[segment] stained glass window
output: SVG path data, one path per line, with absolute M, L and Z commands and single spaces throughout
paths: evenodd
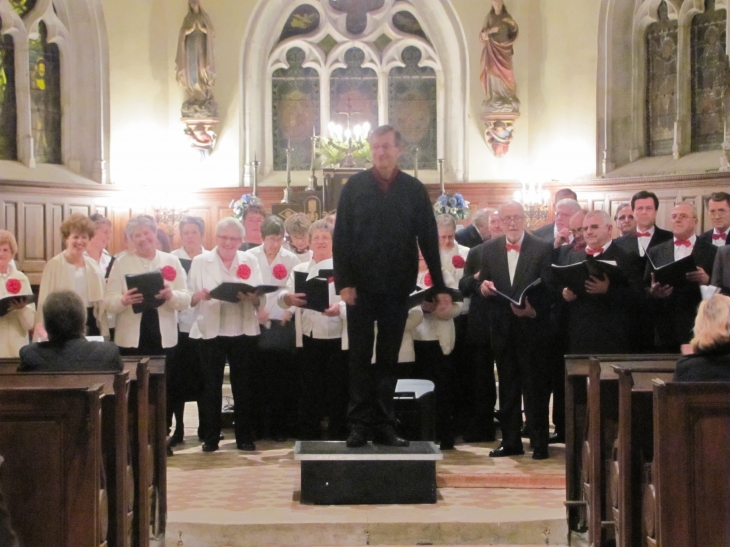
M 0 159 L 7 160 L 17 160 L 17 125 L 14 59 L 14 43 L 11 35 L 1 35 L 0 40 Z
M 368 122 L 373 128 L 378 126 L 378 78 L 374 69 L 362 67 L 365 57 L 364 52 L 358 48 L 350 48 L 345 54 L 346 67 L 336 69 L 332 72 L 330 81 L 331 91 L 331 106 L 330 119 L 346 128 L 348 119 L 352 125 Z
M 299 6 L 292 12 L 283 29 L 279 39 L 281 41 L 298 35 L 307 34 L 317 29 L 320 23 L 320 16 L 318 11 L 312 5 L 304 4 Z
M 393 68 L 390 72 L 388 85 L 389 93 L 389 123 L 400 132 L 405 142 L 405 148 L 399 160 L 400 167 L 404 169 L 414 169 L 416 150 L 418 147 L 419 169 L 437 169 L 437 91 L 435 71 L 429 67 L 418 67 L 422 54 L 418 48 L 411 46 L 404 49 L 401 57 L 406 66 Z
M 355 35 L 363 33 L 367 26 L 368 12 L 382 8 L 384 4 L 384 0 L 329 0 L 331 6 L 338 11 L 347 12 L 346 23 L 347 31 Z
M 415 35 L 427 40 L 428 39 L 419 22 L 414 15 L 406 11 L 402 11 L 396 13 L 393 17 L 393 25 L 399 30 L 406 33 Z
M 30 91 L 31 97 L 31 130 L 34 146 L 34 156 L 37 163 L 61 163 L 61 110 L 60 59 L 58 47 L 47 42 L 47 30 L 45 25 L 42 21 L 39 25 L 40 38 L 29 40 Z
M 677 21 L 669 21 L 666 1 L 659 6 L 659 21 L 649 24 L 646 33 L 647 71 L 646 110 L 647 114 L 647 133 L 648 155 L 653 156 L 672 154 L 674 140 L 674 124 L 677 114 Z
M 292 170 L 306 170 L 310 168 L 311 156 L 311 137 L 314 130 L 318 136 L 320 132 L 320 92 L 319 75 L 316 69 L 302 67 L 306 55 L 301 48 L 292 48 L 287 53 L 289 68 L 275 70 L 272 79 L 272 89 L 274 164 L 274 170 L 285 170 L 287 161 L 286 154 L 287 145 L 293 149 L 291 164 Z
M 10 0 L 10 3 L 15 12 L 22 16 L 30 12 L 35 6 L 37 0 Z
M 715 0 L 705 0 L 705 12 L 694 16 L 691 28 L 691 70 L 692 104 L 691 108 L 692 124 L 692 138 L 691 147 L 692 151 L 704 151 L 720 148 L 724 138 L 724 113 L 722 101 L 727 60 L 725 55 L 726 39 L 726 10 L 715 10 Z

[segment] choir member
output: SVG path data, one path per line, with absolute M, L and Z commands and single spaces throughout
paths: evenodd
M 242 221 L 245 232 L 244 241 L 240 249 L 244 251 L 252 249 L 261 245 L 263 241 L 261 231 L 262 226 L 266 217 L 266 213 L 263 205 L 254 203 L 249 205 L 244 209 Z
M 633 214 L 633 210 L 630 203 L 622 203 L 617 207 L 614 219 L 619 235 L 619 237 L 634 234 L 637 229 L 637 224 Z
M 490 452 L 491 458 L 524 454 L 521 437 L 521 399 L 524 392 L 527 421 L 531 428 L 531 439 L 533 447 L 533 459 L 544 459 L 548 457 L 549 375 L 541 348 L 547 343 L 546 334 L 548 328 L 551 296 L 545 286 L 548 277 L 553 248 L 551 244 L 525 232 L 524 227 L 525 216 L 523 205 L 510 200 L 498 208 L 505 236 L 486 242 L 482 256 L 480 278 L 480 291 L 489 301 L 491 339 L 499 377 L 500 423 L 503 435 L 501 446 Z M 542 282 L 523 300 L 524 307 L 519 307 L 498 295 L 497 291 L 517 299 L 527 287 L 538 279 Z
M 569 199 L 577 202 L 577 195 L 573 190 L 566 188 L 557 191 L 554 197 L 553 209 L 556 221 L 536 229 L 532 234 L 542 240 L 554 243 L 559 234 L 560 228 L 567 226 L 568 219 L 577 211 L 570 212 L 566 210 L 561 212 L 560 216 L 558 216 L 558 210 L 557 206 L 559 202 L 565 199 Z
M 171 253 L 171 247 L 170 240 L 166 232 L 162 229 L 158 227 L 156 231 L 156 241 L 155 245 L 156 249 L 165 253 Z
M 260 330 L 256 312 L 263 300 L 255 293 L 237 293 L 238 303 L 232 303 L 212 298 L 210 292 L 224 282 L 243 283 L 253 286 L 261 285 L 261 276 L 257 261 L 250 255 L 238 250 L 244 239 L 244 228 L 237 219 L 230 217 L 220 221 L 216 228 L 216 247 L 193 258 L 187 287 L 192 296 L 191 306 L 196 307 L 195 318 L 190 329 L 190 338 L 197 340 L 201 358 L 203 382 L 202 393 L 199 400 L 200 426 L 204 453 L 218 450 L 222 423 L 222 389 L 226 360 L 229 364 L 231 386 L 234 402 L 234 414 L 236 446 L 239 450 L 254 451 L 253 402 L 253 371 L 256 345 Z
M 346 352 L 347 346 L 346 307 L 343 301 L 334 302 L 322 312 L 302 308 L 306 303 L 306 293 L 294 293 L 294 272 L 305 272 L 310 276 L 316 277 L 322 269 L 332 270 L 332 237 L 334 226 L 321 219 L 309 227 L 308 247 L 312 249 L 312 260 L 295 266 L 289 278 L 287 288 L 279 294 L 278 303 L 284 310 L 296 306 L 295 317 L 297 353 L 301 384 L 300 394 L 300 438 L 306 440 L 320 440 L 320 423 L 328 416 L 328 438 L 342 440 L 346 437 L 346 420 L 348 397 L 348 374 Z
M 299 258 L 300 262 L 310 262 L 311 256 L 309 241 L 309 230 L 312 223 L 304 213 L 297 213 L 287 218 L 284 224 L 288 240 L 285 247 Z
M 186 285 L 186 274 L 178 258 L 170 254 L 156 249 L 157 235 L 157 227 L 153 218 L 147 215 L 138 215 L 130 218 L 125 229 L 128 238 L 135 246 L 135 254 L 127 254 L 114 262 L 108 279 L 104 301 L 104 308 L 115 316 L 115 341 L 123 355 L 160 355 L 177 344 L 177 313 L 189 307 L 191 298 Z M 128 289 L 125 275 L 146 273 L 160 270 L 164 280 L 164 287 L 155 297 L 164 303 L 157 308 L 135 313 L 132 305 L 143 303 L 143 294 L 136 288 Z
M 258 343 L 258 368 L 256 372 L 258 388 L 257 410 L 263 413 L 263 418 L 268 418 L 268 436 L 279 442 L 286 441 L 290 429 L 296 428 L 298 408 L 296 397 L 298 390 L 297 372 L 294 363 L 293 355 L 295 348 L 295 327 L 291 322 L 293 310 L 284 310 L 278 304 L 279 293 L 285 288 L 292 271 L 301 262 L 297 256 L 283 247 L 283 240 L 285 232 L 283 222 L 277 217 L 272 215 L 267 217 L 261 227 L 262 245 L 246 252 L 257 261 L 263 284 L 278 286 L 282 289 L 267 294 L 265 301 L 258 310 L 258 319 L 261 326 L 261 336 Z
M 730 291 L 730 246 L 724 246 L 718 248 L 713 266 L 711 280 L 711 285 L 720 288 L 724 294 L 728 294 Z
M 89 218 L 94 224 L 95 231 L 87 246 L 86 254 L 92 258 L 98 263 L 101 270 L 106 277 L 112 258 L 106 248 L 111 241 L 112 231 L 112 224 L 110 220 L 98 212 L 89 216 Z
M 707 204 L 707 213 L 713 225 L 712 229 L 698 236 L 699 241 L 707 240 L 717 247 L 724 247 L 728 242 L 728 235 L 730 232 L 730 194 L 723 192 L 716 192 L 711 194 Z
M 490 219 L 494 210 L 492 209 L 482 208 L 475 212 L 470 225 L 455 232 L 455 239 L 458 244 L 469 248 L 473 248 L 489 238 L 490 234 Z
M 19 298 L 10 304 L 9 312 L 0 318 L 0 358 L 13 357 L 18 358 L 20 348 L 28 344 L 29 338 L 29 332 L 33 327 L 36 307 L 32 304 L 26 304 L 24 300 Z M 27 295 L 32 295 L 30 283 L 27 277 L 15 267 L 13 259 L 18 249 L 17 242 L 13 234 L 5 230 L 0 230 L 0 298 Z
M 708 241 L 700 241 L 695 234 L 698 220 L 695 208 L 691 203 L 683 202 L 674 207 L 670 215 L 673 239 L 649 249 L 647 253 L 656 267 L 663 266 L 690 255 L 694 257 L 697 270 L 686 274 L 687 282 L 674 287 L 658 283 L 651 269 L 651 263 L 646 266 L 645 283 L 650 284 L 650 292 L 659 352 L 679 353 L 680 345 L 689 342 L 692 337 L 692 329 L 698 306 L 702 299 L 700 287 L 709 284 L 716 252 L 718 248 Z
M 171 351 L 166 363 L 170 367 L 166 372 L 167 394 L 167 426 L 171 428 L 173 414 L 175 418 L 176 427 L 168 443 L 169 446 L 175 446 L 184 440 L 184 409 L 186 401 L 197 401 L 201 391 L 201 371 L 200 358 L 196 342 L 189 335 L 195 316 L 195 308 L 191 307 L 178 313 L 178 345 Z M 206 251 L 202 244 L 205 231 L 205 224 L 202 218 L 195 216 L 184 216 L 178 225 L 182 246 L 171 253 L 180 259 L 184 269 L 186 268 L 184 261 L 190 261 Z M 192 266 L 188 263 L 187 270 Z
M 46 339 L 46 334 L 43 325 L 43 305 L 47 296 L 52 292 L 60 290 L 72 290 L 79 294 L 87 310 L 87 335 L 102 335 L 102 329 L 106 330 L 105 318 L 99 307 L 104 296 L 104 276 L 96 261 L 85 254 L 88 243 L 95 233 L 94 225 L 88 217 L 80 214 L 72 214 L 61 226 L 60 230 L 65 243 L 65 250 L 52 258 L 46 263 L 41 280 L 35 322 L 34 340 Z

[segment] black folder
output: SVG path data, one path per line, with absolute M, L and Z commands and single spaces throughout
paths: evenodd
M 656 267 L 647 253 L 647 257 L 650 263 L 657 282 L 663 285 L 668 285 L 674 287 L 678 287 L 686 285 L 689 281 L 685 274 L 697 271 L 696 264 L 694 257 L 690 255 L 660 267 Z
M 425 288 L 417 287 L 417 291 L 411 294 L 408 298 L 407 304 L 409 309 L 419 305 L 425 301 L 433 301 L 436 295 L 442 293 L 447 293 L 451 295 L 453 302 L 463 302 L 463 295 L 456 289 L 447 288 L 439 290 L 434 287 Z
M 275 285 L 261 285 L 253 286 L 245 283 L 231 282 L 223 282 L 217 287 L 209 292 L 212 298 L 223 301 L 233 303 L 238 303 L 238 292 L 264 294 L 274 292 L 282 288 Z
M 192 264 L 192 260 L 191 259 L 179 258 L 179 260 L 186 274 L 189 274 L 190 269 Z
M 304 272 L 294 271 L 294 292 L 306 294 L 306 304 L 300 308 L 322 312 L 330 307 L 330 299 L 329 276 L 323 275 L 308 279 L 308 272 Z M 320 269 L 320 274 L 329 272 Z
M 525 300 L 531 291 L 542 283 L 542 279 L 538 278 L 526 287 L 520 294 L 516 300 L 510 296 L 497 290 L 496 287 L 494 290 L 498 296 L 508 301 L 514 305 L 519 308 L 525 308 Z
M 116 256 L 112 256 L 108 265 L 105 272 L 105 279 L 108 279 L 110 273 L 113 265 L 116 260 Z
M 35 302 L 35 296 L 32 294 L 25 294 L 23 295 L 19 294 L 3 297 L 0 301 L 0 317 L 4 316 L 10 312 L 10 306 L 13 301 L 20 300 L 24 301 L 27 305 Z
M 560 287 L 566 287 L 576 294 L 585 294 L 585 282 L 591 277 L 595 277 L 599 279 L 604 279 L 607 275 L 613 285 L 616 285 L 626 281 L 620 269 L 615 263 L 592 258 L 587 258 L 586 260 L 573 264 L 565 266 L 552 264 L 552 273 L 554 277 L 556 285 Z
M 155 271 L 138 274 L 126 274 L 125 277 L 128 289 L 136 288 L 144 297 L 143 303 L 137 304 L 133 304 L 133 310 L 135 314 L 145 311 L 153 310 L 161 306 L 165 301 L 154 296 L 164 289 L 164 282 L 161 271 Z

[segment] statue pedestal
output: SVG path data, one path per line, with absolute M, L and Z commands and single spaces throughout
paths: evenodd
M 485 139 L 491 151 L 497 157 L 503 157 L 509 151 L 509 147 L 511 143 L 512 134 L 514 130 L 514 123 L 520 116 L 520 112 L 495 112 L 483 111 L 481 118 L 485 125 Z
M 205 156 L 209 155 L 212 151 L 215 145 L 217 138 L 217 134 L 214 130 L 221 121 L 217 118 L 210 117 L 206 118 L 190 117 L 181 118 L 182 123 L 185 125 L 184 132 L 190 140 L 192 147 L 198 150 Z

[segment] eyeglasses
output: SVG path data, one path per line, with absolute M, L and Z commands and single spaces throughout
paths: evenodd
M 693 218 L 695 217 L 685 214 L 672 214 L 670 217 L 671 220 L 677 220 L 682 221 Z
M 709 216 L 722 216 L 727 214 L 730 213 L 730 210 L 726 209 L 716 209 L 708 212 Z
M 614 219 L 622 222 L 626 220 L 634 220 L 634 216 L 632 215 L 622 215 L 617 217 Z
M 572 235 L 575 236 L 582 234 L 584 231 L 584 229 L 585 228 L 581 227 L 576 229 L 571 229 L 569 230 Z
M 500 217 L 501 222 L 505 223 L 506 224 L 515 223 L 519 223 L 523 221 L 524 219 L 524 215 L 513 215 L 515 216 L 510 216 Z
M 239 237 L 231 237 L 218 235 L 215 237 L 225 243 L 230 242 L 239 242 L 243 240 L 243 238 Z
M 594 231 L 598 230 L 604 226 L 602 225 L 593 224 L 591 225 L 585 226 L 583 227 L 583 231 L 591 230 Z

